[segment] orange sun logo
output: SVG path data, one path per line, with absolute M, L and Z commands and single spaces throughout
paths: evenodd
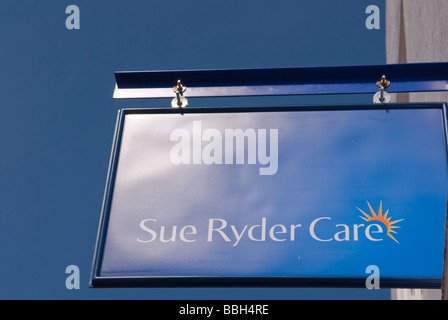
M 399 243 L 394 237 L 391 233 L 393 233 L 397 234 L 398 233 L 392 229 L 401 228 L 398 226 L 392 226 L 395 224 L 405 219 L 403 219 L 392 221 L 391 222 L 391 217 L 387 217 L 387 216 L 389 212 L 389 208 L 383 216 L 382 209 L 382 201 L 380 202 L 380 206 L 377 215 L 375 212 L 368 201 L 367 202 L 367 203 L 370 209 L 371 215 L 371 216 L 366 213 L 357 207 L 358 210 L 365 215 L 365 217 L 361 216 L 358 216 L 367 222 L 372 221 L 379 221 L 383 223 L 387 228 L 387 235 L 391 238 L 398 243 Z

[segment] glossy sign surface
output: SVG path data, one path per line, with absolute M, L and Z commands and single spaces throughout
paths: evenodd
M 92 286 L 216 285 L 364 286 L 367 268 L 371 265 L 378 266 L 383 286 L 405 286 L 411 284 L 429 287 L 440 285 L 442 275 L 447 185 L 447 168 L 444 105 L 398 106 L 390 105 L 390 109 L 374 106 L 324 108 L 192 109 L 180 111 L 170 110 L 123 110 L 119 118 L 92 277 Z

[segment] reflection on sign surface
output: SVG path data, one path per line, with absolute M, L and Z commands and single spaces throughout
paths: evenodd
M 95 278 L 203 277 L 273 277 L 293 279 L 346 278 L 365 278 L 366 266 L 378 265 L 383 279 L 441 279 L 442 275 L 447 184 L 447 166 L 444 115 L 442 106 L 418 108 L 381 110 L 364 108 L 329 111 L 290 109 L 281 111 L 265 110 L 257 112 L 216 112 L 200 111 L 179 113 L 156 111 L 123 112 L 111 191 L 106 211 L 107 221 L 103 223 L 104 238 L 99 247 L 100 261 L 97 265 Z

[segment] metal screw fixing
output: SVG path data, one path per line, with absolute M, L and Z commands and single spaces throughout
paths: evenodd
M 172 108 L 184 108 L 188 106 L 188 102 L 186 98 L 182 95 L 186 90 L 187 89 L 186 86 L 181 83 L 181 80 L 177 80 L 177 84 L 173 87 L 173 90 L 176 94 L 176 98 L 173 99 L 171 104 Z

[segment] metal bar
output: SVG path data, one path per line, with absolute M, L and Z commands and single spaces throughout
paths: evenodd
M 353 94 L 362 93 L 374 93 L 379 90 L 375 82 L 384 74 L 392 83 L 387 90 L 389 93 L 408 92 L 448 91 L 448 62 L 437 63 L 394 64 L 384 65 L 350 66 L 318 67 L 288 68 L 254 69 L 200 70 L 119 72 L 115 72 L 116 84 L 114 95 L 114 99 L 147 98 L 171 98 L 175 96 L 173 88 L 180 78 L 187 89 L 185 96 L 190 97 L 219 97 L 242 96 L 289 95 Z

